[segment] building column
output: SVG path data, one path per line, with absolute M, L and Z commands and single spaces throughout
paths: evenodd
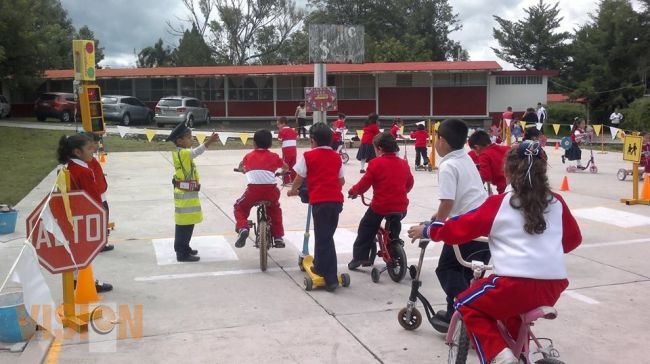
M 378 114 L 379 114 L 379 75 L 375 73 L 374 75 L 373 73 L 375 80 L 375 113 Z
M 275 74 L 273 77 L 273 109 L 274 117 L 277 118 L 277 77 Z
M 224 85 L 224 93 L 225 113 L 225 118 L 228 118 L 229 116 L 228 106 L 229 96 L 229 87 L 228 76 L 223 75 Z
M 181 82 L 179 77 L 176 78 L 177 90 L 177 95 L 180 96 L 181 96 Z
M 430 117 L 433 117 L 433 73 L 429 72 L 430 82 L 430 96 L 429 101 L 430 105 L 429 111 Z

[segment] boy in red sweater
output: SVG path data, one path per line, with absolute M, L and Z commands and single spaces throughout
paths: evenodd
M 342 161 L 339 155 L 331 149 L 332 131 L 325 123 L 315 123 L 309 132 L 312 150 L 304 153 L 303 157 L 299 159 L 294 168 L 297 174 L 291 189 L 287 192 L 287 196 L 298 196 L 298 191 L 305 180 L 307 184 L 309 202 L 312 206 L 312 214 L 314 222 L 315 245 L 314 252 L 314 262 L 311 269 L 314 274 L 324 277 L 326 284 L 326 290 L 332 292 L 338 287 L 337 266 L 337 259 L 333 236 L 338 224 L 339 216 L 342 210 L 343 201 L 342 186 L 346 183 L 343 174 Z
M 482 130 L 478 130 L 469 137 L 468 143 L 471 149 L 475 151 L 478 156 L 479 164 L 479 172 L 482 180 L 495 185 L 499 194 L 504 193 L 507 183 L 504 171 L 505 157 L 511 147 L 498 145 L 492 143 L 488 134 Z
M 281 169 L 283 173 L 289 169 L 288 165 L 275 153 L 268 151 L 272 143 L 272 135 L 269 130 L 263 129 L 255 132 L 253 137 L 255 149 L 244 157 L 238 168 L 240 172 L 244 173 L 248 181 L 248 185 L 242 196 L 237 200 L 234 206 L 234 214 L 236 221 L 236 230 L 239 235 L 234 247 L 240 248 L 244 246 L 249 233 L 248 217 L 253 206 L 260 201 L 267 201 L 271 203 L 268 207 L 267 211 L 271 221 L 271 233 L 274 238 L 274 248 L 284 248 L 285 244 L 283 240 L 284 233 L 281 208 L 279 203 L 280 193 L 276 185 L 275 174 L 276 170 Z
M 390 134 L 396 139 L 400 136 L 401 138 L 400 131 L 404 124 L 403 120 L 397 117 L 394 121 L 392 126 L 390 130 Z
M 369 256 L 374 239 L 383 219 L 392 217 L 389 223 L 390 231 L 390 244 L 398 243 L 401 230 L 401 221 L 406 214 L 409 201 L 406 194 L 412 189 L 414 180 L 407 162 L 401 158 L 397 157 L 396 153 L 399 149 L 395 138 L 389 133 L 384 132 L 376 136 L 373 142 L 378 156 L 368 164 L 368 168 L 361 180 L 348 191 L 348 195 L 353 198 L 365 192 L 371 187 L 373 188 L 373 196 L 371 204 L 359 224 L 358 233 L 353 249 L 353 259 L 348 265 L 349 269 L 354 270 L 361 265 L 366 266 L 372 265 Z M 393 216 L 399 213 L 399 219 Z
M 429 164 L 429 160 L 427 154 L 427 145 L 429 138 L 429 133 L 425 130 L 425 126 L 421 124 L 418 124 L 417 131 L 412 132 L 410 135 L 411 139 L 415 139 L 416 158 L 415 160 L 416 168 L 420 167 L 421 159 L 422 158 L 425 167 Z
M 279 130 L 278 134 L 278 138 L 282 143 L 282 160 L 288 165 L 290 173 L 283 176 L 283 181 L 284 185 L 290 184 L 295 178 L 296 174 L 292 167 L 296 164 L 297 149 L 297 145 L 296 141 L 297 137 L 295 130 L 287 126 L 287 117 L 280 117 L 276 124 Z
M 345 121 L 346 115 L 342 113 L 338 114 L 338 119 L 334 122 L 333 127 L 333 136 L 332 147 L 334 151 L 338 152 L 340 147 L 344 142 L 344 135 L 346 126 L 345 125 Z

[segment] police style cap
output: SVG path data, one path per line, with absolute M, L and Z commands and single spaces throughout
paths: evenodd
M 191 129 L 186 126 L 184 122 L 181 122 L 173 129 L 166 141 L 172 141 L 172 142 L 186 134 L 192 131 L 191 130 Z

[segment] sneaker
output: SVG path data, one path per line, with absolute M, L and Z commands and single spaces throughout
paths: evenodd
M 337 289 L 339 285 L 338 281 L 335 282 L 330 284 L 327 284 L 325 288 L 327 292 L 333 292 Z
M 113 290 L 113 286 L 111 284 L 97 280 L 95 281 L 96 291 L 99 293 L 112 291 Z
M 360 172 L 360 173 L 364 174 L 362 173 L 365 173 L 365 169 L 361 169 Z
M 110 244 L 106 244 L 102 250 L 101 251 L 101 252 L 105 252 L 114 250 L 114 245 Z
M 285 244 L 283 238 L 275 238 L 274 241 L 274 247 L 277 248 L 284 248 L 285 246 Z
M 195 255 L 188 255 L 186 256 L 177 256 L 177 262 L 198 262 L 200 259 L 200 257 Z
M 198 250 L 191 249 L 189 252 L 189 255 L 194 256 L 198 255 Z
M 451 320 L 451 316 L 448 316 L 447 311 L 445 310 L 440 310 L 436 312 L 435 317 L 442 321 L 449 323 Z
M 247 239 L 249 235 L 249 229 L 245 228 L 243 228 L 239 230 L 238 237 L 237 241 L 235 243 L 235 247 L 240 248 L 244 247 Z
M 564 155 L 561 156 L 562 162 L 564 165 L 565 163 L 565 159 L 566 159 Z
M 512 351 L 508 348 L 505 348 L 492 360 L 491 364 L 518 364 L 519 360 L 515 357 Z
M 439 318 L 437 314 L 430 319 L 431 326 L 432 325 L 433 326 L 435 330 L 441 333 L 447 333 L 449 329 L 449 322 L 443 320 Z

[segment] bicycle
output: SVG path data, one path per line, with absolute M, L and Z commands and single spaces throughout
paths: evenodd
M 344 139 L 346 132 L 347 134 L 347 129 L 344 129 L 341 133 L 341 139 L 340 143 L 336 149 L 337 154 L 338 153 L 342 160 L 343 164 L 347 164 L 349 160 L 349 156 L 346 149 L 345 144 L 345 139 Z
M 405 276 L 407 269 L 407 258 L 403 246 L 403 241 L 398 237 L 391 240 L 389 235 L 391 222 L 396 220 L 399 224 L 403 216 L 403 213 L 395 213 L 385 216 L 385 227 L 380 226 L 377 232 L 371 248 L 370 261 L 372 265 L 377 255 L 383 259 L 385 266 L 380 269 L 373 267 L 371 271 L 371 278 L 374 283 L 379 283 L 381 273 L 387 271 L 391 279 L 395 282 L 400 282 Z M 371 205 L 366 201 L 365 196 L 361 194 L 361 200 L 364 205 L 369 206 Z
M 498 329 L 514 355 L 526 364 L 532 363 L 539 364 L 565 364 L 558 359 L 559 353 L 553 346 L 553 341 L 549 338 L 537 338 L 530 329 L 538 318 L 543 318 L 551 320 L 557 318 L 557 311 L 551 306 L 541 306 L 521 315 L 521 323 L 518 336 L 514 341 L 502 321 L 498 321 Z M 469 337 L 460 315 L 457 310 L 452 316 L 446 338 L 446 343 L 449 347 L 448 364 L 465 364 L 467 359 L 470 346 Z M 458 246 L 454 245 L 454 253 L 459 263 L 465 267 L 472 269 L 474 276 L 470 284 L 470 288 L 487 270 L 492 270 L 494 266 L 478 261 L 467 262 L 463 259 Z M 541 354 L 542 358 L 533 362 L 531 357 L 536 354 Z M 536 351 L 531 352 L 530 347 L 531 340 L 536 346 Z M 545 347 L 541 344 L 540 340 L 547 340 L 550 344 Z

